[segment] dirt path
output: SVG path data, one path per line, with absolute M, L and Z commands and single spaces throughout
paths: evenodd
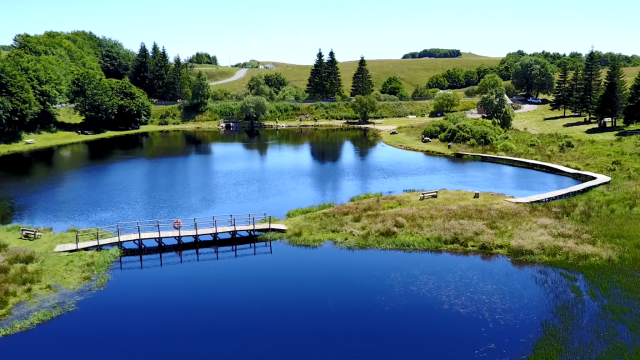
M 534 111 L 538 109 L 538 105 L 526 104 L 524 104 L 520 110 L 514 111 L 517 113 L 522 113 L 527 112 Z M 466 113 L 469 118 L 475 119 L 483 117 L 477 113 L 477 110 L 472 110 L 467 112 Z
M 215 82 L 210 83 L 211 86 L 230 82 L 242 79 L 246 75 L 249 70 L 250 69 L 243 69 L 245 68 L 238 70 L 235 75 L 230 78 L 223 80 Z

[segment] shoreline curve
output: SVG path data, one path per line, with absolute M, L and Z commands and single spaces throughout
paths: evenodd
M 567 188 L 526 197 L 505 199 L 507 201 L 517 203 L 533 203 L 544 202 L 571 197 L 588 191 L 599 186 L 610 183 L 611 178 L 604 175 L 586 171 L 582 171 L 559 165 L 533 160 L 518 158 L 483 154 L 458 152 L 453 155 L 457 157 L 463 157 L 467 156 L 476 157 L 483 161 L 518 167 L 522 167 L 568 177 L 584 182 Z

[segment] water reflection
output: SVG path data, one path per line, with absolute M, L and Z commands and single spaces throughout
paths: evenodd
M 298 129 L 251 131 L 167 131 L 104 139 L 22 154 L 0 157 L 0 206 L 3 222 L 16 222 L 65 230 L 71 225 L 85 227 L 152 218 L 169 218 L 203 216 L 214 213 L 268 212 L 280 217 L 293 208 L 313 205 L 325 202 L 346 202 L 350 197 L 367 192 L 399 193 L 406 189 L 437 189 L 441 188 L 500 192 L 518 196 L 525 196 L 575 185 L 576 180 L 534 171 L 494 164 L 431 156 L 392 148 L 371 138 L 366 130 L 302 128 Z

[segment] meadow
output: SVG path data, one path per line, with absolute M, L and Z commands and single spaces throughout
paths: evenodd
M 430 77 L 456 67 L 466 70 L 475 70 L 479 65 L 497 66 L 502 58 L 483 57 L 475 54 L 463 53 L 462 58 L 448 59 L 432 59 L 428 58 L 418 59 L 390 60 L 367 60 L 367 65 L 373 80 L 375 88 L 379 89 L 384 81 L 389 77 L 393 75 L 399 78 L 410 94 L 417 85 L 424 85 Z M 262 61 L 262 65 L 271 64 L 275 65 L 276 70 L 251 70 L 244 79 L 237 81 L 216 86 L 235 92 L 245 89 L 250 78 L 258 73 L 279 72 L 291 83 L 306 88 L 309 75 L 312 66 L 287 64 L 278 62 Z M 344 89 L 349 92 L 351 88 L 353 74 L 356 70 L 358 61 L 352 61 L 340 62 L 339 65 Z

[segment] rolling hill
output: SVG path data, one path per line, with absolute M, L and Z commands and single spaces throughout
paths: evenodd
M 484 57 L 464 52 L 462 58 L 448 59 L 436 59 L 430 58 L 395 60 L 367 60 L 367 66 L 372 76 L 375 87 L 379 89 L 383 82 L 390 76 L 395 75 L 400 79 L 409 93 L 414 90 L 416 84 L 424 85 L 431 76 L 456 67 L 466 70 L 474 69 L 481 65 L 490 66 L 497 66 L 502 58 Z M 276 62 L 262 61 L 261 65 L 273 64 L 277 70 L 251 70 L 245 79 L 215 86 L 234 92 L 245 89 L 250 78 L 255 75 L 274 71 L 279 72 L 292 83 L 305 88 L 312 66 L 304 65 L 296 65 Z M 356 70 L 358 61 L 348 61 L 339 63 L 344 89 L 348 93 L 351 87 L 352 77 Z

